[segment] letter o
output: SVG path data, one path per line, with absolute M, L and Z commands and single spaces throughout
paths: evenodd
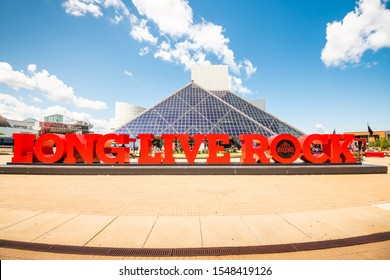
M 43 163 L 54 163 L 60 161 L 64 157 L 65 153 L 65 146 L 64 142 L 65 136 L 56 134 L 44 134 L 37 139 L 33 148 L 36 158 Z M 56 151 L 53 150 L 54 144 L 56 145 Z
M 279 134 L 281 135 L 271 136 L 268 140 L 270 147 L 270 152 L 272 157 L 275 162 L 279 163 L 288 164 L 292 163 L 298 159 L 300 155 L 301 151 L 300 143 L 299 143 L 298 139 L 293 136 L 289 134 Z

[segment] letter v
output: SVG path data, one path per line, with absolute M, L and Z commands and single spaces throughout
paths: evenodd
M 180 142 L 186 157 L 187 161 L 189 164 L 193 164 L 195 160 L 197 154 L 204 137 L 204 135 L 199 134 L 195 134 L 193 137 L 195 141 L 194 144 L 192 151 L 190 148 L 189 141 L 190 135 L 188 134 L 180 134 L 182 135 L 177 135 L 177 139 L 178 138 Z

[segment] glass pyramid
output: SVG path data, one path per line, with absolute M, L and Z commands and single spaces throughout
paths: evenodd
M 288 133 L 297 137 L 303 135 L 304 133 L 253 105 L 249 102 L 229 91 L 208 91 L 200 87 L 196 84 L 192 82 L 151 108 L 147 110 L 131 121 L 117 130 L 116 133 L 123 134 L 128 134 L 132 137 L 136 138 L 138 134 L 152 134 L 159 137 L 163 134 L 228 134 L 233 137 L 237 137 L 241 134 L 261 134 L 267 137 L 277 134 Z

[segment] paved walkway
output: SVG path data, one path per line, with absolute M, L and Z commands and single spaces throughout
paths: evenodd
M 268 245 L 322 241 L 360 236 L 390 231 L 390 174 L 370 175 L 257 176 L 57 176 L 25 175 L 0 175 L 0 239 L 49 244 L 102 247 L 141 248 L 195 248 Z M 220 258 L 317 259 L 351 259 L 390 259 L 390 241 L 341 248 L 291 253 L 222 257 Z M 103 258 L 95 256 L 53 254 L 0 248 L 1 259 Z M 390 158 L 379 159 L 369 158 L 366 163 L 390 165 Z M 8 161 L 2 156 L 0 163 Z

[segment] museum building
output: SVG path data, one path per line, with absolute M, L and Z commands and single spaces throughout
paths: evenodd
M 132 120 L 115 131 L 120 134 L 127 134 L 135 138 L 140 134 L 152 134 L 157 137 L 166 134 L 190 134 L 191 136 L 195 134 L 227 134 L 234 138 L 238 138 L 240 134 L 261 134 L 267 137 L 274 135 L 287 133 L 297 137 L 304 135 L 303 132 L 263 110 L 229 90 L 229 84 L 228 67 L 224 65 L 194 65 L 191 70 L 191 82 L 163 100 L 142 113 Z

